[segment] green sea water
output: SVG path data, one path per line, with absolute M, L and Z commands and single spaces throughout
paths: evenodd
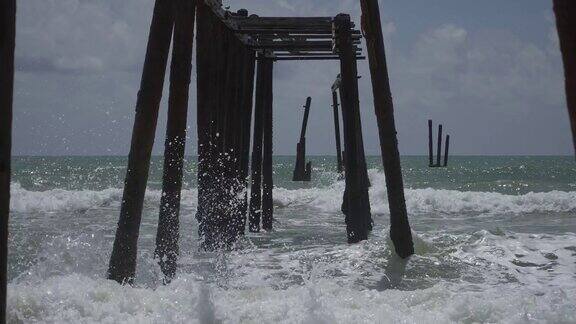
M 567 191 L 576 190 L 576 166 L 573 156 L 459 156 L 451 157 L 448 168 L 428 168 L 428 158 L 423 156 L 404 156 L 402 162 L 405 185 L 409 188 L 422 188 L 449 189 L 465 191 L 485 191 L 512 194 L 558 190 Z M 127 163 L 125 157 L 72 157 L 19 157 L 15 159 L 13 181 L 19 183 L 24 189 L 39 191 L 53 189 L 79 190 L 83 189 L 98 190 L 122 187 Z M 311 183 L 291 182 L 294 160 L 293 156 L 274 156 L 274 182 L 276 186 L 291 189 L 330 186 L 336 178 L 336 159 L 332 156 L 313 156 L 308 159 L 313 162 L 314 176 Z M 162 167 L 163 158 L 154 156 L 151 163 L 149 179 L 149 187 L 153 189 L 161 189 Z M 196 188 L 196 157 L 188 156 L 185 163 L 184 188 Z M 367 169 L 382 171 L 382 165 L 380 157 L 370 155 L 367 159 Z
M 84 323 L 104 322 L 117 323 L 422 323 L 438 322 L 576 323 L 576 163 L 573 157 L 495 156 L 451 156 L 448 168 L 428 168 L 428 157 L 408 156 L 402 158 L 406 200 L 416 246 L 416 254 L 408 260 L 400 260 L 394 254 L 388 234 L 389 214 L 384 177 L 379 157 L 368 157 L 371 208 L 375 224 L 369 240 L 355 245 L 347 245 L 344 220 L 340 207 L 344 187 L 333 156 L 313 156 L 313 179 L 310 183 L 291 182 L 294 156 L 275 156 L 274 161 L 274 231 L 245 235 L 232 251 L 210 253 L 200 250 L 195 217 L 197 202 L 195 157 L 187 157 L 182 198 L 179 270 L 175 281 L 165 287 L 153 251 L 161 192 L 162 158 L 153 157 L 139 240 L 136 287 L 123 287 L 105 279 L 106 272 L 121 202 L 126 159 L 122 157 L 15 157 L 13 174 L 9 250 L 9 322 Z

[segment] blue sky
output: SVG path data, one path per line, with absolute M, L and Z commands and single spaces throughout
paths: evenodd
M 477 1 L 457 0 L 412 0 L 398 1 L 380 0 L 401 150 L 402 154 L 425 154 L 427 149 L 427 118 L 441 122 L 452 137 L 453 154 L 571 154 L 571 143 L 563 89 L 562 69 L 550 1 L 536 0 Z M 83 155 L 128 154 L 134 108 L 153 2 L 149 0 L 27 0 L 19 2 L 16 63 L 14 153 L 32 155 Z M 311 154 L 334 154 L 334 145 L 329 88 L 338 71 L 338 64 L 317 62 L 289 63 L 282 62 L 275 65 L 275 154 L 294 154 L 302 115 L 301 107 L 309 94 L 313 99 L 306 147 Z M 225 0 L 232 9 L 246 8 L 262 16 L 332 16 L 344 11 L 359 23 L 359 0 Z M 378 154 L 378 145 L 367 65 L 365 61 L 359 65 L 361 110 L 367 154 Z M 195 108 L 195 78 L 192 79 L 190 108 L 188 153 L 194 154 L 196 145 Z M 166 106 L 163 102 L 154 153 L 162 152 Z

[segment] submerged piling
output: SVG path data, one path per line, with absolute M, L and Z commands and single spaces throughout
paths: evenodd
M 11 159 L 12 128 L 13 110 L 14 68 L 15 32 L 16 34 L 16 0 L 0 1 L 0 120 L 0 323 L 6 323 L 7 273 L 8 241 L 8 235 L 10 195 Z
M 165 277 L 165 282 L 169 282 L 174 277 L 176 270 L 176 263 L 179 252 L 178 242 L 179 238 L 179 223 L 180 205 L 186 136 L 189 84 L 191 77 L 191 65 L 194 31 L 195 9 L 195 1 L 177 0 L 175 4 L 177 9 L 175 16 L 172 57 L 170 77 L 170 88 L 164 157 L 163 183 L 158 226 L 156 240 L 155 256 L 158 258 L 161 269 Z
M 252 121 L 253 99 L 254 86 L 255 66 L 255 55 L 254 51 L 245 49 L 244 66 L 244 78 L 243 83 L 242 106 L 243 116 L 242 114 L 243 124 L 241 134 L 242 138 L 241 149 L 241 160 L 240 164 L 241 170 L 241 179 L 244 192 L 242 205 L 240 207 L 240 214 L 242 218 L 240 225 L 240 234 L 244 234 L 246 225 L 248 209 L 248 197 L 247 182 L 249 173 L 250 159 L 250 151 L 251 129 Z
M 414 253 L 414 247 L 406 207 L 399 151 L 394 116 L 394 110 L 388 75 L 378 0 L 360 0 L 362 15 L 362 27 L 364 36 L 366 40 L 372 83 L 375 110 L 379 132 L 381 152 L 386 182 L 390 212 L 390 235 L 395 247 L 395 252 L 404 259 Z
M 446 135 L 445 146 L 444 162 L 443 166 L 446 167 L 447 167 L 448 163 L 449 150 L 450 140 L 450 135 Z
M 338 97 L 336 90 L 332 90 L 333 108 L 334 121 L 335 137 L 336 148 L 337 166 L 337 171 L 342 174 L 343 168 L 341 141 L 340 128 L 339 115 L 338 108 L 339 110 Z
M 568 112 L 572 131 L 574 148 L 576 153 L 576 17 L 576 2 L 573 0 L 554 0 L 553 3 L 557 29 L 563 61 L 565 80 L 565 88 Z
M 264 114 L 265 104 L 264 97 L 266 82 L 265 84 L 266 73 L 265 60 L 258 58 L 257 63 L 256 92 L 255 98 L 254 117 L 254 126 L 252 152 L 251 173 L 251 188 L 249 213 L 249 232 L 259 232 L 262 210 L 262 193 L 261 188 L 262 182 L 263 132 Z
M 216 108 L 216 99 L 212 92 L 217 85 L 217 75 L 210 67 L 219 64 L 215 53 L 219 50 L 215 37 L 217 36 L 213 22 L 210 16 L 209 8 L 204 3 L 200 2 L 197 6 L 196 13 L 196 32 L 197 90 L 197 142 L 198 158 L 197 167 L 198 189 L 198 205 L 196 215 L 199 228 L 198 230 L 200 238 L 207 229 L 206 219 L 210 213 L 211 197 L 213 191 L 211 187 L 211 178 L 213 166 L 213 162 L 214 148 L 211 140 L 213 121 L 213 113 Z
M 436 167 L 440 167 L 441 165 L 441 157 L 442 139 L 442 129 L 443 127 L 441 123 L 438 128 L 437 141 L 437 156 Z
M 262 225 L 263 229 L 268 231 L 272 230 L 273 224 L 273 59 L 264 59 L 264 80 L 265 85 L 264 99 L 263 141 L 262 178 L 262 187 L 263 191 L 262 196 Z
M 202 240 L 202 247 L 206 250 L 229 249 L 244 232 L 245 215 L 241 214 L 245 208 L 244 175 L 247 168 L 246 144 L 242 143 L 242 139 L 247 137 L 246 131 L 242 129 L 248 123 L 241 112 L 249 107 L 249 98 L 242 98 L 249 90 L 244 88 L 252 84 L 244 74 L 251 74 L 247 67 L 252 66 L 253 52 L 245 47 L 235 34 L 221 19 L 217 12 L 213 11 L 209 3 L 200 2 L 198 6 L 197 21 L 198 35 L 197 39 L 198 79 L 198 137 L 199 141 L 198 194 L 198 205 L 197 218 L 199 222 L 199 233 Z M 242 14 L 227 13 L 233 16 Z
M 434 163 L 433 162 L 433 128 L 432 120 L 428 120 L 428 145 L 429 163 L 429 167 L 433 167 Z
M 341 77 L 341 83 L 340 88 L 344 130 L 345 157 L 346 163 L 346 183 L 343 206 L 347 228 L 348 243 L 355 243 L 367 239 L 372 223 L 368 193 L 368 188 L 362 168 L 366 167 L 363 159 L 364 151 L 361 145 L 361 134 L 358 90 L 357 63 L 352 45 L 351 30 L 351 24 L 349 15 L 340 14 L 334 20 L 334 24 L 337 40 L 340 59 Z
M 306 134 L 307 126 L 311 103 L 311 97 L 307 97 L 306 103 L 304 107 L 304 115 L 301 130 L 299 141 L 297 144 L 297 150 L 295 166 L 293 173 L 293 181 L 311 181 L 311 162 L 306 163 Z
M 136 115 L 132 134 L 132 138 L 119 221 L 108 271 L 108 278 L 121 283 L 132 283 L 135 275 L 136 268 L 137 246 L 142 211 L 150 163 L 151 152 L 153 146 L 158 114 L 172 33 L 174 8 L 171 0 L 156 0 L 149 36 L 146 56 L 136 108 Z

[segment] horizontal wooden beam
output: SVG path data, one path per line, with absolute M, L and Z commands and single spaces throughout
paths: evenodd
M 236 33 L 245 34 L 260 34 L 264 35 L 269 34 L 303 34 L 324 35 L 328 35 L 332 36 L 333 32 L 331 28 L 327 29 L 311 28 L 305 27 L 307 28 L 240 28 L 235 31 Z M 358 30 L 352 31 L 353 37 L 358 37 L 362 33 Z
M 305 51 L 303 52 L 274 52 L 274 56 L 279 57 L 300 56 L 317 56 L 328 55 L 332 56 L 333 55 L 338 56 L 332 52 L 330 52 L 324 51 L 326 52 L 319 51 L 309 52 Z M 362 54 L 359 50 L 356 53 L 358 57 Z
M 231 14 L 229 11 L 225 11 L 222 7 L 221 0 L 203 0 L 204 2 L 212 11 L 230 30 L 235 31 L 239 28 L 234 19 L 228 19 Z M 236 36 L 244 45 L 251 45 L 253 42 L 253 38 L 248 35 L 237 34 L 236 32 Z
M 308 39 L 313 40 L 333 40 L 332 35 L 324 34 L 325 35 L 313 34 L 269 34 L 267 35 L 259 35 L 260 39 L 273 39 L 292 40 L 290 39 L 299 40 L 304 40 Z M 361 40 L 361 35 L 356 35 L 351 38 L 357 40 Z
M 231 17 L 239 27 L 253 27 L 276 28 L 285 26 L 290 27 L 318 27 L 331 28 L 333 17 L 262 17 L 252 16 L 247 18 L 235 17 Z
M 222 0 L 203 0 L 229 29 L 234 32 L 242 43 L 254 50 L 268 50 L 274 52 L 282 51 L 299 52 L 320 51 L 332 54 L 334 50 L 333 33 L 333 17 L 259 17 L 254 15 L 246 17 L 247 11 L 235 13 L 222 9 Z M 353 45 L 361 44 L 362 33 L 358 30 L 351 30 Z M 355 52 L 361 52 L 360 47 L 354 46 Z M 307 54 L 298 56 L 313 56 Z
M 267 49 L 277 51 L 286 50 L 284 51 L 303 50 L 332 50 L 333 46 L 333 41 L 261 41 L 251 45 L 251 48 L 256 49 Z M 358 50 L 357 46 L 353 47 Z
M 264 49 L 274 51 L 331 51 L 332 47 L 331 44 L 323 44 L 327 42 L 306 42 L 302 43 L 290 42 L 275 42 L 277 43 L 261 44 L 258 43 L 251 46 L 252 49 Z
M 294 56 L 292 57 L 278 57 L 272 58 L 276 61 L 292 61 L 317 60 L 338 60 L 341 58 L 338 56 Z M 364 56 L 358 56 L 357 55 L 356 60 L 364 60 L 367 58 Z

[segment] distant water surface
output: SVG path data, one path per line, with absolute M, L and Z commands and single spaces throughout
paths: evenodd
M 14 162 L 9 249 L 9 322 L 82 323 L 102 322 L 151 323 L 362 323 L 434 322 L 576 323 L 576 163 L 572 157 L 451 157 L 449 168 L 427 168 L 428 158 L 413 156 L 402 158 L 407 206 L 416 242 L 416 255 L 404 262 L 395 256 L 388 236 L 389 216 L 385 182 L 379 157 L 369 157 L 370 197 L 375 227 L 368 242 L 348 246 L 340 207 L 344 185 L 335 169 L 335 157 L 313 156 L 313 182 L 299 183 L 290 181 L 295 157 L 277 156 L 274 160 L 275 231 L 271 233 L 248 234 L 232 252 L 208 253 L 199 250 L 195 213 L 197 205 L 195 157 L 187 157 L 182 198 L 181 255 L 177 280 L 163 287 L 159 269 L 152 257 L 161 191 L 162 158 L 153 157 L 139 243 L 136 288 L 123 287 L 105 279 L 121 201 L 126 159 L 118 157 L 17 157 Z

